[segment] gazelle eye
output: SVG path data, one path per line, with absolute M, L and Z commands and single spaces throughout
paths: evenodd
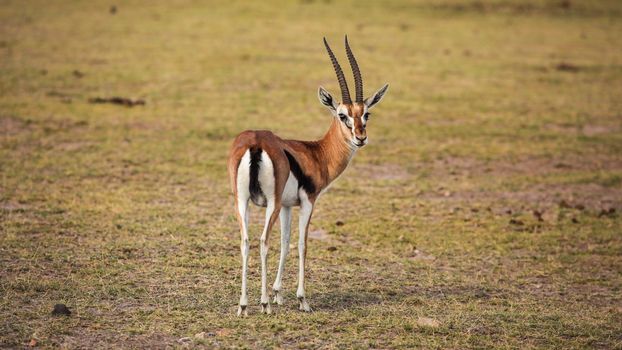
M 363 117 L 366 121 L 369 120 L 371 114 L 368 112 L 369 113 L 365 113 Z
M 340 119 L 341 122 L 345 124 L 348 128 L 350 128 L 352 127 L 348 116 L 342 113 L 339 113 L 338 115 Z

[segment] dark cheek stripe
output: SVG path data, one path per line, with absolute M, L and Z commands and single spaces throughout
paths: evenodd
M 298 182 L 299 188 L 302 187 L 306 192 L 310 194 L 315 193 L 316 187 L 311 178 L 304 173 L 299 164 L 293 156 L 288 151 L 284 151 L 289 161 L 290 169 L 296 178 Z

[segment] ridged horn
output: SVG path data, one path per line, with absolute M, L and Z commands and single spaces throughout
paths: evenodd
M 363 83 L 362 78 L 359 67 L 349 45 L 347 35 L 345 37 L 345 43 L 347 56 L 353 73 L 355 84 L 355 91 L 356 97 L 355 102 L 359 103 L 363 102 Z
M 337 77 L 340 87 L 342 95 L 342 103 L 346 104 L 350 104 L 352 103 L 349 91 L 345 77 L 343 72 L 339 64 L 328 43 L 324 37 L 324 43 L 327 51 L 329 55 Z

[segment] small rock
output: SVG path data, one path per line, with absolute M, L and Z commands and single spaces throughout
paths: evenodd
M 533 210 L 533 214 L 536 219 L 541 222 L 544 221 L 542 216 L 543 214 L 543 212 L 537 210 Z
M 35 338 L 32 338 L 28 344 L 29 347 L 33 347 L 37 346 L 38 342 Z
M 598 216 L 599 218 L 604 216 L 608 216 L 609 217 L 615 215 L 616 209 L 612 207 L 613 208 L 606 209 L 602 209 L 599 214 Z
M 331 246 L 327 248 L 328 251 L 333 252 L 337 250 L 337 247 L 333 246 Z
M 206 337 L 206 332 L 201 332 L 196 334 L 195 333 L 194 338 L 201 339 L 205 339 Z
M 571 222 L 577 224 L 575 223 L 579 223 L 578 219 L 574 217 L 572 217 Z
M 346 224 L 342 221 L 340 219 L 339 221 L 338 219 L 335 223 L 336 226 L 342 226 Z
M 570 63 L 564 62 L 560 62 L 562 63 L 557 64 L 555 68 L 559 71 L 568 72 L 577 72 L 581 69 L 578 66 Z
M 216 335 L 220 337 L 224 337 L 227 336 L 232 333 L 231 329 L 223 328 L 224 329 L 220 329 L 215 332 L 215 336 Z
M 554 167 L 560 169 L 567 169 L 571 168 L 571 166 L 567 164 L 563 163 L 559 162 L 561 163 L 558 163 L 554 164 Z
M 559 6 L 564 9 L 570 9 L 572 6 L 572 4 L 570 0 L 563 0 L 559 2 Z
M 54 307 L 53 311 L 50 313 L 55 316 L 59 316 L 63 315 L 68 316 L 72 313 L 71 312 L 66 305 L 62 304 L 56 304 Z
M 516 219 L 511 219 L 510 218 L 509 223 L 515 225 L 520 226 L 524 225 L 524 222 L 520 220 Z
M 419 317 L 416 322 L 419 327 L 424 327 L 437 328 L 440 326 L 440 322 L 437 320 L 432 318 L 424 317 Z
M 427 254 L 423 252 L 418 249 L 415 249 L 412 253 L 410 259 L 414 260 L 427 261 L 433 261 L 437 258 L 435 256 Z
M 191 342 L 192 340 L 192 338 L 188 337 L 183 337 L 177 340 L 177 342 L 181 344 L 185 344 Z
M 559 205 L 560 208 L 566 208 L 564 209 L 572 208 L 569 203 L 564 200 L 561 200 L 558 205 Z

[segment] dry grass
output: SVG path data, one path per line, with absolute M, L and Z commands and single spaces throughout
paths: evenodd
M 230 347 L 253 348 L 620 348 L 622 344 L 622 219 L 622 8 L 617 1 L 443 1 L 431 2 L 368 2 L 314 1 L 261 3 L 215 2 L 208 5 L 190 1 L 117 4 L 113 15 L 110 2 L 4 2 L 0 9 L 0 346 L 14 348 L 34 342 L 40 347 L 97 348 Z M 269 317 L 259 315 L 258 210 L 254 211 L 250 282 L 251 314 L 248 318 L 235 318 L 239 286 L 239 237 L 227 189 L 225 158 L 230 139 L 245 128 L 269 128 L 286 137 L 309 139 L 320 137 L 330 121 L 314 95 L 319 84 L 336 93 L 337 85 L 320 40 L 325 34 L 338 49 L 342 33 L 348 33 L 363 71 L 368 92 L 389 81 L 391 88 L 369 125 L 370 143 L 320 202 L 311 225 L 316 234 L 310 242 L 308 295 L 314 314 L 297 312 L 294 292 L 297 253 L 292 250 L 285 275 L 286 304 Z M 88 103 L 91 98 L 116 96 L 145 100 L 147 105 L 131 107 Z M 278 246 L 277 233 L 271 239 L 270 278 L 274 277 Z M 74 312 L 68 317 L 50 316 L 55 303 L 65 303 Z

